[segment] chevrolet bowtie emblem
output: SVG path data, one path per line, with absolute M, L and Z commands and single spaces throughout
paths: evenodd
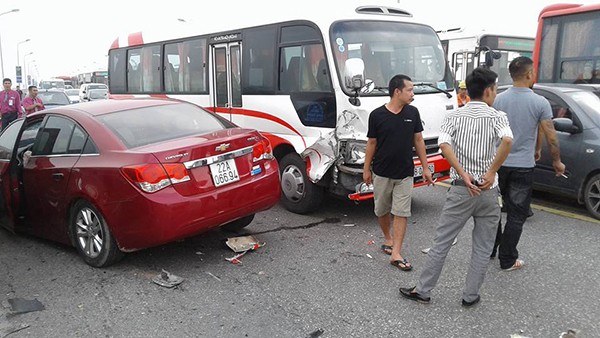
M 222 144 L 221 144 L 215 148 L 215 151 L 222 152 L 227 150 L 230 146 L 230 144 L 228 143 L 224 143 Z

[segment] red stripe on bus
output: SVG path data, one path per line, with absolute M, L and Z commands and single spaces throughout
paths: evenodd
M 300 137 L 306 149 L 306 142 L 304 138 L 295 128 L 285 121 L 279 118 L 269 114 L 262 112 L 245 109 L 237 108 L 211 107 L 213 108 L 208 108 L 212 111 L 215 111 L 219 113 L 226 114 L 230 114 L 241 115 L 259 118 L 268 120 L 274 122 L 283 126 L 287 128 L 292 131 Z
M 165 94 L 151 94 L 148 96 L 155 98 L 170 98 Z
M 133 33 L 128 36 L 128 46 L 132 46 L 141 45 L 145 42 L 143 42 L 142 32 L 135 32 L 137 33 Z
M 119 48 L 119 40 L 118 38 L 114 40 L 110 48 L 111 49 Z

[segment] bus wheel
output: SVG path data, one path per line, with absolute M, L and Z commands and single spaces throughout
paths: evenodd
M 283 157 L 279 164 L 281 173 L 281 187 L 282 189 L 281 202 L 286 209 L 295 213 L 304 214 L 311 212 L 317 209 L 323 199 L 324 193 L 324 189 L 316 185 L 309 180 L 306 171 L 306 164 L 296 153 L 291 153 Z
M 600 174 L 596 174 L 589 179 L 586 184 L 584 192 L 584 199 L 585 205 L 589 213 L 595 218 L 600 219 Z

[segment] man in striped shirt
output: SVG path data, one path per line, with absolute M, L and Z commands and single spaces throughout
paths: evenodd
M 447 115 L 443 122 L 438 143 L 445 157 L 452 167 L 451 173 L 452 185 L 449 189 L 436 231 L 433 248 L 429 251 L 427 261 L 416 286 L 411 288 L 400 288 L 400 292 L 403 297 L 423 303 L 430 303 L 430 292 L 436 285 L 451 245 L 470 217 L 474 217 L 474 226 L 472 234 L 472 251 L 470 264 L 463 293 L 462 305 L 468 307 L 477 304 L 480 299 L 479 290 L 482 285 L 495 239 L 497 225 L 500 218 L 499 191 L 496 173 L 510 152 L 513 137 L 506 114 L 491 107 L 496 96 L 496 84 L 497 74 L 488 69 L 478 68 L 467 76 L 466 83 L 471 102 Z

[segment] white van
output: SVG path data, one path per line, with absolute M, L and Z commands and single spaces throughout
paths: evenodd
M 79 97 L 81 102 L 90 101 L 89 96 L 89 90 L 94 89 L 102 89 L 108 91 L 108 87 L 106 84 L 98 83 L 85 83 L 80 86 L 79 93 Z

